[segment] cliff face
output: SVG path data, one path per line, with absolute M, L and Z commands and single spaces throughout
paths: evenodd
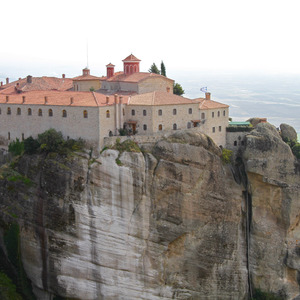
M 148 153 L 105 150 L 98 159 L 92 159 L 87 155 L 77 155 L 67 159 L 50 156 L 24 156 L 14 165 L 14 169 L 31 180 L 31 184 L 5 176 L 0 182 L 1 204 L 1 225 L 17 220 L 20 226 L 20 244 L 23 266 L 33 286 L 38 299 L 50 299 L 54 295 L 77 299 L 246 299 L 248 294 L 248 273 L 253 286 L 283 294 L 291 299 L 298 294 L 299 251 L 296 242 L 299 238 L 299 175 L 295 166 L 295 161 L 289 149 L 268 126 L 261 126 L 248 137 L 244 158 L 248 179 L 238 180 L 237 172 L 222 164 L 218 147 L 206 136 L 193 132 L 177 132 L 168 138 L 157 143 Z M 250 224 L 249 241 L 247 245 L 247 212 L 245 200 L 246 189 L 251 197 L 253 207 L 248 214 Z M 11 209 L 17 217 L 11 218 Z M 0 245 L 5 246 L 1 237 Z M 239 180 L 247 184 L 238 184 Z M 278 159 L 270 159 L 271 155 Z
M 284 298 L 292 299 L 299 294 L 300 247 L 300 229 L 299 225 L 300 215 L 300 180 L 299 163 L 297 163 L 288 145 L 284 143 L 275 128 L 268 124 L 259 124 L 256 130 L 246 137 L 246 149 L 243 155 L 245 160 L 249 183 L 249 191 L 251 195 L 252 203 L 252 221 L 250 231 L 250 268 L 254 286 L 259 287 L 264 290 L 276 291 Z

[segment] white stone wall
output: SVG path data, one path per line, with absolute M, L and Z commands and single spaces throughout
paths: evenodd
M 138 91 L 136 91 L 140 94 L 146 93 L 154 91 L 167 91 L 167 88 L 169 88 L 171 93 L 173 93 L 173 80 L 167 79 L 169 78 L 158 77 L 158 78 L 153 77 L 153 78 L 150 77 L 142 81 L 138 84 Z
M 211 109 L 199 110 L 199 113 L 198 118 L 202 120 L 202 123 L 200 127 L 201 131 L 212 138 L 218 146 L 222 146 L 225 147 L 226 145 L 226 128 L 228 125 L 228 119 L 229 117 L 228 112 L 229 112 L 228 108 L 218 108 L 216 109 Z M 203 113 L 205 114 L 205 118 L 203 118 Z
M 75 91 L 90 91 L 91 87 L 92 88 L 95 90 L 96 90 L 100 89 L 101 85 L 101 84 L 100 80 L 87 80 L 85 81 L 73 81 L 74 92 Z
M 1 111 L 0 118 L 0 136 L 4 138 L 7 143 L 16 139 L 17 138 L 20 140 L 28 138 L 30 136 L 36 138 L 38 134 L 52 128 L 63 133 L 64 138 L 75 138 L 73 139 L 83 138 L 93 145 L 99 145 L 99 107 L 81 107 L 63 106 L 41 105 L 19 104 L 12 104 L 6 103 L 4 104 L 0 104 Z M 62 117 L 62 111 L 66 109 L 67 115 L 66 117 Z M 83 113 L 85 109 L 88 114 L 88 118 L 84 118 Z M 7 115 L 7 109 L 9 106 L 11 110 L 11 115 Z M 52 109 L 53 113 L 52 117 L 49 116 L 49 109 Z M 21 115 L 17 115 L 17 109 L 21 108 Z M 28 116 L 28 108 L 32 109 L 32 114 Z M 40 108 L 42 111 L 42 116 L 37 115 Z
M 130 105 L 126 106 L 126 120 L 135 121 L 137 122 L 137 130 L 139 135 L 150 135 L 160 131 L 164 132 L 174 130 L 172 125 L 176 124 L 177 130 L 184 129 L 188 128 L 187 124 L 190 122 L 192 128 L 193 126 L 191 120 L 199 119 L 199 112 L 198 103 L 193 103 L 189 104 L 173 105 L 149 106 L 135 105 Z M 174 109 L 176 109 L 176 114 L 172 114 Z M 162 130 L 159 130 L 159 125 L 162 125 Z M 136 115 L 132 115 L 132 111 L 133 109 Z M 159 115 L 159 111 L 160 109 L 163 115 Z M 145 130 L 143 125 L 147 125 L 147 129 Z M 189 109 L 192 109 L 192 113 L 189 113 Z M 146 117 L 144 114 L 144 109 L 146 112 Z

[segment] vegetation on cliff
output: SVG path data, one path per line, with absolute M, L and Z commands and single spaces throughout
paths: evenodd
M 22 155 L 24 153 L 30 155 L 40 153 L 46 153 L 55 152 L 61 155 L 67 155 L 75 151 L 81 151 L 84 147 L 84 141 L 81 139 L 76 140 L 72 139 L 65 140 L 61 132 L 58 132 L 54 129 L 50 129 L 39 135 L 37 139 L 35 139 L 31 136 L 24 140 L 25 141 L 20 141 L 17 139 L 9 144 L 9 152 L 13 154 L 14 156 L 18 155 Z

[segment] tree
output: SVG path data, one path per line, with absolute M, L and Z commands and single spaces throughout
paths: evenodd
M 24 140 L 24 152 L 27 154 L 35 154 L 38 150 L 40 146 L 39 142 L 35 139 L 31 138 L 33 137 L 31 136 Z
M 61 132 L 58 132 L 54 129 L 49 129 L 43 133 L 38 135 L 38 141 L 41 146 L 41 149 L 46 152 L 56 152 L 64 141 L 63 137 Z
M 184 91 L 182 87 L 179 83 L 174 83 L 173 88 L 173 93 L 180 96 L 184 94 Z
M 162 75 L 166 77 L 166 69 L 164 64 L 162 60 L 161 65 L 161 75 Z
M 157 67 L 155 63 L 153 63 L 148 71 L 151 73 L 160 74 L 160 71 Z

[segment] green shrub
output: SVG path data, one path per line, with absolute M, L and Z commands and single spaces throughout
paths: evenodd
M 275 295 L 274 293 L 270 292 L 264 292 L 259 289 L 255 289 L 253 296 L 251 299 L 252 300 L 282 300 L 282 298 Z
M 16 290 L 16 286 L 12 283 L 11 279 L 5 274 L 1 272 L 0 273 L 0 299 L 5 300 L 22 300 L 22 297 L 18 294 Z
M 40 148 L 40 144 L 37 140 L 32 138 L 32 136 L 31 136 L 24 140 L 24 153 L 31 155 L 37 153 L 39 148 Z
M 19 155 L 23 154 L 24 150 L 24 142 L 20 142 L 19 139 L 16 139 L 16 141 L 12 141 L 9 145 L 8 147 L 8 151 L 13 154 L 13 156 Z
M 226 164 L 227 164 L 231 163 L 231 159 L 232 157 L 233 151 L 230 150 L 225 148 L 222 148 L 222 154 L 221 158 L 223 163 Z
M 292 150 L 293 154 L 298 158 L 296 159 L 300 159 L 300 143 L 295 143 L 295 144 L 292 148 Z
M 112 148 L 117 150 L 122 153 L 123 152 L 141 152 L 141 150 L 136 142 L 133 141 L 129 139 L 124 141 L 125 142 L 120 143 L 120 139 L 118 137 L 116 140 L 116 143 Z
M 40 149 L 44 152 L 54 152 L 58 150 L 60 146 L 64 141 L 63 136 L 61 132 L 58 132 L 54 129 L 49 129 L 43 133 L 38 135 L 38 141 L 41 146 L 40 145 Z

